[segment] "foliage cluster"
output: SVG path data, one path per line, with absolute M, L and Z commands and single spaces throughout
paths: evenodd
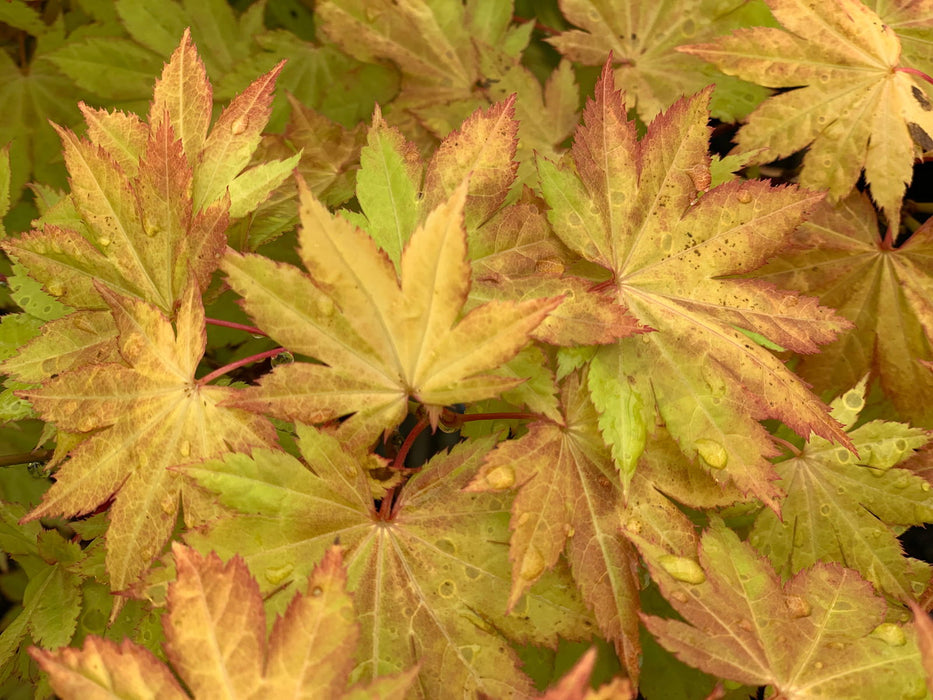
M 933 568 L 904 554 L 898 536 L 933 520 L 933 223 L 924 223 L 922 161 L 933 145 L 933 6 L 926 0 L 564 0 L 549 2 L 482 0 L 82 0 L 47 2 L 0 2 L 0 145 L 0 205 L 4 279 L 1 327 L 0 588 L 10 603 L 0 630 L 0 693 L 7 697 L 450 697 L 645 698 L 925 698 L 933 687 Z M 735 147 L 710 151 L 722 133 Z

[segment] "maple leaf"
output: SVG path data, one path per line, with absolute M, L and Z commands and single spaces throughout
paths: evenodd
M 799 0 L 766 0 L 775 17 L 787 30 L 759 27 L 739 30 L 713 43 L 681 47 L 684 52 L 709 60 L 724 72 L 774 88 L 799 88 L 769 98 L 753 113 L 737 135 L 738 150 L 766 149 L 754 160 L 765 163 L 808 147 L 799 181 L 802 186 L 828 190 L 834 199 L 842 199 L 854 188 L 863 169 L 873 198 L 893 225 L 897 222 L 906 185 L 911 180 L 914 160 L 933 145 L 933 108 L 922 81 L 901 64 L 901 44 L 895 32 L 859 0 L 815 4 Z
M 487 438 L 456 446 L 450 454 L 438 455 L 399 489 L 387 518 L 374 507 L 370 482 L 360 463 L 329 434 L 298 423 L 298 446 L 309 467 L 288 454 L 258 450 L 250 457 L 237 454 L 180 469 L 218 497 L 232 511 L 212 522 L 203 532 L 188 531 L 186 541 L 199 549 L 218 551 L 223 556 L 242 555 L 274 608 L 337 536 L 345 549 L 350 589 L 354 594 L 362 631 L 355 678 L 372 678 L 384 668 L 403 669 L 420 662 L 418 697 L 438 697 L 455 687 L 467 694 L 481 690 L 495 697 L 528 696 L 534 687 L 518 669 L 518 659 L 505 639 L 554 646 L 557 635 L 577 639 L 591 635 L 591 623 L 564 571 L 549 572 L 509 615 L 505 614 L 510 567 L 507 550 L 509 504 L 505 494 L 462 493 L 493 441 Z
M 241 559 L 235 558 L 225 564 L 215 555 L 203 556 L 177 543 L 173 547 L 178 578 L 169 585 L 167 613 L 163 616 L 166 656 L 191 693 L 184 692 L 170 669 L 147 649 L 127 640 L 120 644 L 93 635 L 86 638 L 82 649 L 66 648 L 51 652 L 33 647 L 30 652 L 51 678 L 53 688 L 64 700 L 103 696 L 176 698 L 249 697 L 380 697 L 401 699 L 417 677 L 417 668 L 378 678 L 367 686 L 346 687 L 353 664 L 352 654 L 359 635 L 359 623 L 354 619 L 353 602 L 346 590 L 346 574 L 339 547 L 330 548 L 308 578 L 306 592 L 295 595 L 283 617 L 276 618 L 267 641 L 264 607 L 258 586 Z
M 774 187 L 762 182 L 730 182 L 709 190 L 707 91 L 677 104 L 653 122 L 639 143 L 607 63 L 596 87 L 596 99 L 588 103 L 570 155 L 571 163 L 560 167 L 546 160 L 538 161 L 542 187 L 555 233 L 577 254 L 610 270 L 613 280 L 605 285 L 617 303 L 653 332 L 600 347 L 592 361 L 588 381 L 594 403 L 601 414 L 600 427 L 628 483 L 657 413 L 688 456 L 699 456 L 708 468 L 725 469 L 738 486 L 774 507 L 779 492 L 771 483 L 774 471 L 765 458 L 776 453 L 758 418 L 779 418 L 806 436 L 812 431 L 848 446 L 850 441 L 822 404 L 782 362 L 743 332 L 750 331 L 797 352 L 811 353 L 848 325 L 812 299 L 732 276 L 758 267 L 786 245 L 786 238 L 822 196 L 789 187 Z
M 702 537 L 697 559 L 659 554 L 659 548 L 639 545 L 654 579 L 684 621 L 643 616 L 647 629 L 679 659 L 717 676 L 752 685 L 772 685 L 780 696 L 795 700 L 805 698 L 924 697 L 925 680 L 913 626 L 884 622 L 887 604 L 853 571 L 834 564 L 819 563 L 782 583 L 778 575 L 748 544 L 741 541 L 717 519 Z
M 602 66 L 611 53 L 616 83 L 630 95 L 641 119 L 647 123 L 685 94 L 692 94 L 713 83 L 717 86 L 711 101 L 712 116 L 730 122 L 741 118 L 768 96 L 766 89 L 712 70 L 700 60 L 676 51 L 680 45 L 714 38 L 731 29 L 758 23 L 763 13 L 752 4 L 737 0 L 714 2 L 707 0 L 667 0 L 649 5 L 633 0 L 560 0 L 561 11 L 570 23 L 580 28 L 562 32 L 548 40 L 568 59 L 588 65 Z
M 290 173 L 298 158 L 263 163 L 245 171 L 269 115 L 272 90 L 279 68 L 262 77 L 231 102 L 208 133 L 212 109 L 211 90 L 203 67 L 187 31 L 155 87 L 148 126 L 134 115 L 81 107 L 88 125 L 88 138 L 79 138 L 69 130 L 59 127 L 72 193 L 58 208 L 73 207 L 77 220 L 69 227 L 57 222 L 4 244 L 5 251 L 28 268 L 53 296 L 76 308 L 105 308 L 94 284 L 100 281 L 119 293 L 135 295 L 170 314 L 192 274 L 203 289 L 222 254 L 228 221 L 250 212 Z
M 930 576 L 929 567 L 921 562 L 906 558 L 891 525 L 920 525 L 933 520 L 933 495 L 926 480 L 897 465 L 928 442 L 929 436 L 922 430 L 894 422 L 873 421 L 851 429 L 865 403 L 865 379 L 856 386 L 832 402 L 833 416 L 845 424 L 859 457 L 816 436 L 798 455 L 776 466 L 788 498 L 783 502 L 780 521 L 772 511 L 761 512 L 748 540 L 783 573 L 795 573 L 818 562 L 837 561 L 857 570 L 882 591 L 904 601 L 912 600 Z
M 623 494 L 617 472 L 596 427 L 596 412 L 576 374 L 565 379 L 562 392 L 563 424 L 541 421 L 532 423 L 523 437 L 500 443 L 487 459 L 467 491 L 501 491 L 518 486 L 519 490 L 512 507 L 510 550 L 512 581 L 509 603 L 511 608 L 544 571 L 554 566 L 565 548 L 576 583 L 590 609 L 596 611 L 601 634 L 613 641 L 633 680 L 637 681 L 640 651 L 637 620 L 639 582 L 636 577 L 636 555 L 629 542 L 619 537 L 617 508 Z
M 184 499 L 186 517 L 191 523 L 204 506 L 179 475 L 166 469 L 172 465 L 211 457 L 229 450 L 244 450 L 274 443 L 275 431 L 265 418 L 218 405 L 237 393 L 233 388 L 201 385 L 193 376 L 205 349 L 204 315 L 196 285 L 191 282 L 177 315 L 174 326 L 158 308 L 136 299 L 115 294 L 101 284 L 97 290 L 110 306 L 118 332 L 117 342 L 122 359 L 121 363 L 91 364 L 47 380 L 40 388 L 21 391 L 46 421 L 55 422 L 61 429 L 85 434 L 88 438 L 71 451 L 71 458 L 56 472 L 56 482 L 45 494 L 41 504 L 27 515 L 27 521 L 55 514 L 73 516 L 88 513 L 115 495 L 107 541 L 106 563 L 112 588 L 119 591 L 135 580 L 159 552 L 175 525 L 179 496 Z
M 322 422 L 353 413 L 340 430 L 352 444 L 366 446 L 385 430 L 397 426 L 407 414 L 409 395 L 428 406 L 434 423 L 441 406 L 487 398 L 517 385 L 520 381 L 486 373 L 511 359 L 528 341 L 529 334 L 560 300 L 539 299 L 523 302 L 490 302 L 457 321 L 468 292 L 470 271 L 462 222 L 467 186 L 462 184 L 448 201 L 437 207 L 411 236 L 401 260 L 401 283 L 391 262 L 370 237 L 341 218 L 331 215 L 299 180 L 300 216 L 300 255 L 308 272 L 255 255 L 242 255 L 229 250 L 223 265 L 231 287 L 243 297 L 243 306 L 261 328 L 287 349 L 316 359 L 326 364 L 295 363 L 278 367 L 235 400 L 235 405 L 291 420 Z
M 803 357 L 794 370 L 820 393 L 856 384 L 867 373 L 878 380 L 899 414 L 914 424 L 933 428 L 933 406 L 928 399 L 933 391 L 933 376 L 921 361 L 933 360 L 933 306 L 933 281 L 928 260 L 933 251 L 933 226 L 923 226 L 897 249 L 879 235 L 878 218 L 866 195 L 855 193 L 835 206 L 821 205 L 795 234 L 793 247 L 753 274 L 757 278 L 819 297 L 821 303 L 831 306 L 854 325 L 816 356 Z

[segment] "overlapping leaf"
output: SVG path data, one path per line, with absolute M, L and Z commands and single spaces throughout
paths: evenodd
M 443 405 L 488 398 L 516 385 L 521 381 L 488 374 L 513 357 L 528 341 L 529 335 L 558 303 L 557 299 L 537 299 L 525 302 L 491 302 L 458 319 L 468 293 L 470 271 L 462 220 L 467 188 L 465 184 L 433 211 L 411 237 L 400 262 L 400 283 L 391 261 L 366 234 L 339 217 L 332 215 L 299 183 L 301 207 L 300 254 L 308 272 L 255 255 L 228 254 L 223 266 L 232 287 L 244 297 L 244 308 L 269 335 L 290 350 L 316 359 L 326 364 L 298 363 L 278 367 L 255 388 L 246 389 L 235 405 L 293 420 L 321 422 L 354 413 L 340 428 L 349 443 L 365 447 L 383 432 L 401 423 L 407 413 L 409 396 L 428 406 L 434 418 Z
M 509 499 L 503 494 L 463 493 L 491 444 L 489 439 L 474 440 L 432 460 L 402 487 L 386 517 L 377 514 L 369 482 L 360 464 L 332 436 L 310 427 L 298 426 L 300 451 L 313 471 L 288 454 L 257 451 L 251 459 L 240 454 L 183 469 L 202 486 L 218 494 L 223 504 L 243 514 L 222 516 L 203 533 L 188 533 L 188 543 L 225 554 L 240 553 L 254 572 L 264 593 L 277 593 L 268 602 L 275 607 L 337 536 L 345 549 L 349 580 L 362 627 L 356 670 L 361 680 L 372 679 L 385 668 L 404 669 L 420 662 L 418 697 L 439 697 L 456 688 L 469 695 L 480 691 L 494 697 L 527 697 L 534 689 L 518 668 L 518 659 L 504 639 L 554 646 L 557 633 L 569 639 L 589 635 L 592 625 L 564 571 L 550 572 L 506 615 L 510 569 L 507 550 Z
M 166 469 L 171 466 L 274 442 L 275 432 L 265 418 L 217 405 L 235 395 L 233 388 L 199 385 L 194 375 L 205 348 L 204 314 L 196 284 L 191 283 L 173 325 L 155 306 L 129 297 L 118 296 L 101 285 L 98 290 L 111 307 L 118 332 L 118 344 L 123 363 L 92 364 L 46 381 L 41 388 L 23 392 L 45 420 L 54 422 L 63 430 L 85 434 L 87 439 L 71 452 L 71 457 L 57 472 L 55 482 L 39 506 L 27 515 L 30 520 L 49 515 L 78 515 L 90 512 L 113 496 L 110 531 L 107 536 L 107 569 L 113 589 L 118 591 L 133 582 L 159 553 L 175 524 L 181 495 L 184 499 L 186 518 L 192 523 L 205 506 L 196 492 L 186 488 L 179 475 Z
M 680 659 L 716 676 L 752 685 L 771 685 L 780 696 L 796 700 L 806 698 L 925 697 L 926 683 L 913 625 L 884 622 L 887 605 L 855 572 L 835 564 L 821 563 L 802 571 L 783 584 L 774 570 L 720 521 L 715 523 L 702 537 L 697 560 L 661 555 L 653 547 L 641 548 L 654 578 L 683 621 L 645 616 L 644 621 L 650 632 Z
M 839 562 L 857 570 L 880 590 L 903 601 L 912 600 L 923 589 L 931 572 L 922 562 L 905 558 L 892 526 L 920 525 L 933 520 L 933 495 L 927 480 L 896 466 L 929 441 L 929 436 L 921 430 L 900 423 L 873 421 L 851 430 L 865 402 L 865 380 L 833 402 L 833 416 L 846 425 L 859 457 L 816 436 L 800 453 L 776 466 L 788 498 L 783 502 L 780 521 L 771 510 L 760 513 L 749 541 L 767 555 L 777 571 L 788 575 L 820 562 Z
M 813 353 L 848 324 L 812 300 L 762 283 L 730 277 L 756 268 L 786 246 L 787 236 L 821 198 L 818 194 L 756 182 L 730 182 L 708 191 L 709 175 L 707 112 L 708 92 L 680 102 L 652 123 L 643 141 L 636 141 L 635 125 L 628 121 L 608 63 L 597 85 L 595 101 L 589 102 L 572 150 L 572 166 L 539 161 L 543 193 L 551 208 L 550 217 L 556 233 L 579 255 L 608 269 L 614 278 L 604 286 L 641 324 L 657 331 L 600 348 L 592 362 L 588 385 L 601 416 L 600 427 L 627 482 L 658 414 L 688 456 L 699 456 L 708 468 L 723 469 L 745 492 L 752 492 L 774 507 L 778 491 L 771 483 L 774 471 L 765 458 L 775 453 L 768 435 L 755 419 L 779 418 L 803 435 L 813 432 L 846 445 L 850 442 L 824 406 L 782 362 L 746 334 L 750 331 L 798 352 Z
M 166 655 L 194 698 L 235 697 L 314 698 L 375 697 L 402 699 L 416 678 L 417 668 L 378 678 L 366 686 L 347 687 L 359 633 L 339 548 L 329 550 L 307 579 L 307 589 L 293 598 L 284 616 L 277 619 L 267 640 L 264 608 L 257 585 L 241 559 L 236 558 L 224 565 L 216 555 L 202 556 L 178 544 L 173 548 L 178 576 L 169 588 L 168 610 L 163 619 Z M 53 652 L 32 648 L 32 655 L 51 676 L 53 688 L 64 700 L 92 697 L 130 697 L 188 698 L 171 671 L 148 650 L 129 641 L 119 644 L 93 636 L 87 638 L 82 649 L 64 648 Z
M 766 0 L 783 29 L 759 27 L 740 30 L 713 43 L 692 45 L 681 50 L 711 61 L 723 72 L 773 88 L 799 88 L 772 97 L 754 112 L 737 136 L 739 150 L 766 149 L 756 158 L 760 162 L 777 159 L 808 147 L 800 180 L 804 186 L 828 190 L 835 200 L 850 194 L 863 169 L 874 200 L 896 227 L 906 184 L 911 181 L 914 158 L 933 147 L 933 108 L 923 79 L 902 69 L 900 40 L 884 21 L 860 0 L 814 3 L 803 0 Z M 912 3 L 920 15 L 923 3 Z
M 769 282 L 818 296 L 821 303 L 832 306 L 853 323 L 853 327 L 817 356 L 803 357 L 795 370 L 819 392 L 838 391 L 838 387 L 852 386 L 867 373 L 880 380 L 885 393 L 901 415 L 915 425 L 933 428 L 933 406 L 928 399 L 933 391 L 933 374 L 920 362 L 933 359 L 933 306 L 933 279 L 931 263 L 933 256 L 933 227 L 924 226 L 897 249 L 881 239 L 876 213 L 865 195 L 855 194 L 833 207 L 822 205 L 795 234 L 795 248 L 782 254 L 754 275 Z
M 753 84 L 727 76 L 714 70 L 694 57 L 676 52 L 677 47 L 687 43 L 712 39 L 732 29 L 757 23 L 768 16 L 756 4 L 737 0 L 667 0 L 647 4 L 638 0 L 560 0 L 560 8 L 569 22 L 580 28 L 563 32 L 549 41 L 568 59 L 588 65 L 603 65 L 611 52 L 617 84 L 627 92 L 640 117 L 647 123 L 683 95 L 695 93 L 713 82 L 717 87 L 711 101 L 712 116 L 727 121 L 734 121 L 744 116 L 767 96 L 767 91 Z
M 618 509 L 622 493 L 617 472 L 596 428 L 596 413 L 578 376 L 572 374 L 564 383 L 562 394 L 564 426 L 549 422 L 535 422 L 521 438 L 501 443 L 489 456 L 468 490 L 495 492 L 520 487 L 512 508 L 510 550 L 512 581 L 509 603 L 511 607 L 543 573 L 557 563 L 559 555 L 566 550 L 575 580 L 590 608 L 595 611 L 600 631 L 615 644 L 633 679 L 638 678 L 638 589 L 635 554 L 630 544 L 618 535 Z

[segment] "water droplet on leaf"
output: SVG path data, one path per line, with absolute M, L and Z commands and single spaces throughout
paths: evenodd
M 686 583 L 697 584 L 705 582 L 706 576 L 704 572 L 698 563 L 691 559 L 669 554 L 659 557 L 659 563 L 663 569 L 675 579 Z
M 61 280 L 55 279 L 50 282 L 47 286 L 48 293 L 55 297 L 62 297 L 65 293 L 65 285 Z
M 728 454 L 722 444 L 714 440 L 704 438 L 696 439 L 694 444 L 701 459 L 709 466 L 715 469 L 722 469 L 728 464 Z
M 517 526 L 522 526 L 529 521 L 531 516 L 529 512 L 524 512 L 517 518 Z
M 488 485 L 492 488 L 498 490 L 502 490 L 510 488 L 515 484 L 515 476 L 514 469 L 510 466 L 506 465 L 502 465 L 496 467 L 486 474 L 485 479 Z
M 272 357 L 270 363 L 272 367 L 276 367 L 281 365 L 292 364 L 295 360 L 294 356 L 288 351 L 284 351 Z
M 824 517 L 829 517 L 831 510 L 831 506 L 826 503 L 819 505 L 819 513 Z
M 244 114 L 238 117 L 231 123 L 230 130 L 231 134 L 235 136 L 243 134 L 249 126 L 249 116 Z
M 314 597 L 320 597 L 323 593 L 323 589 L 319 586 L 315 586 L 311 591 L 311 595 Z
M 906 636 L 902 628 L 893 623 L 886 622 L 879 625 L 871 632 L 870 636 L 880 639 L 890 646 L 895 647 L 904 646 L 906 643 Z
M 106 247 L 110 245 L 111 241 L 112 240 L 108 237 L 104 236 L 98 238 L 98 242 L 102 247 Z
M 184 439 L 179 446 L 179 450 L 180 454 L 184 457 L 190 456 L 191 448 L 190 441 Z
M 812 611 L 812 605 L 804 598 L 799 596 L 791 595 L 785 599 L 785 604 L 791 617 L 796 618 L 802 618 L 811 615 Z
M 445 580 L 439 585 L 438 592 L 443 598 L 447 599 L 451 598 L 456 594 L 457 590 L 456 584 L 450 580 Z
M 527 550 L 522 561 L 520 572 L 520 577 L 526 581 L 532 581 L 537 579 L 545 569 L 546 563 L 544 557 L 538 548 L 531 544 Z
M 752 198 L 751 193 L 746 190 L 741 190 L 737 195 L 737 199 L 739 203 L 746 204 L 750 203 Z

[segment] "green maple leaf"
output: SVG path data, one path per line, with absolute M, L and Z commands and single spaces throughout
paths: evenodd
M 601 634 L 613 641 L 633 680 L 637 681 L 640 650 L 637 619 L 639 583 L 635 575 L 635 552 L 628 541 L 618 536 L 618 508 L 623 491 L 610 455 L 598 432 L 595 411 L 578 376 L 572 374 L 562 384 L 563 424 L 541 421 L 532 423 L 523 437 L 501 443 L 487 458 L 468 490 L 493 492 L 520 487 L 512 507 L 510 550 L 513 577 L 508 606 L 513 607 L 542 574 L 556 564 L 561 553 L 566 550 L 574 579 L 590 609 L 595 611 Z
M 764 163 L 808 147 L 799 181 L 802 186 L 828 190 L 837 201 L 850 193 L 864 170 L 873 198 L 892 223 L 897 223 L 906 185 L 912 178 L 914 160 L 933 145 L 933 110 L 924 82 L 901 65 L 901 44 L 895 31 L 860 0 L 844 0 L 816 5 L 798 0 L 766 0 L 783 29 L 759 27 L 739 30 L 713 43 L 693 45 L 680 50 L 713 62 L 722 71 L 772 88 L 798 88 L 767 99 L 749 118 L 737 135 L 738 149 L 745 151 L 766 148 L 755 160 Z
M 756 23 L 768 15 L 757 4 L 735 0 L 669 0 L 648 5 L 636 0 L 560 0 L 560 9 L 569 22 L 580 28 L 563 32 L 548 40 L 568 59 L 588 65 L 603 65 L 611 53 L 617 84 L 631 96 L 631 102 L 646 123 L 668 108 L 682 95 L 695 93 L 711 83 L 717 85 L 711 101 L 712 116 L 730 122 L 741 118 L 768 96 L 767 90 L 712 70 L 700 60 L 677 51 L 679 46 L 715 37 L 731 29 Z
M 253 446 L 273 444 L 275 432 L 265 418 L 218 405 L 236 394 L 232 388 L 201 385 L 193 376 L 205 349 L 204 315 L 196 285 L 191 284 L 178 312 L 174 325 L 155 307 L 133 298 L 116 295 L 101 285 L 98 291 L 110 306 L 118 332 L 117 342 L 122 362 L 86 365 L 48 380 L 39 388 L 22 392 L 46 421 L 55 422 L 61 429 L 83 434 L 86 439 L 70 452 L 70 459 L 56 472 L 56 482 L 45 494 L 41 504 L 27 515 L 27 521 L 55 514 L 70 516 L 89 513 L 113 496 L 106 562 L 112 588 L 119 591 L 134 581 L 158 554 L 175 525 L 180 496 L 184 499 L 186 520 L 196 522 L 206 503 L 167 467 L 215 456 L 229 450 L 247 450 Z
M 171 699 L 230 697 L 326 697 L 330 698 L 377 697 L 402 699 L 417 677 L 417 669 L 378 678 L 366 686 L 347 687 L 359 633 L 352 599 L 346 591 L 346 574 L 338 547 L 329 550 L 308 578 L 306 593 L 296 595 L 283 616 L 275 620 L 267 640 L 265 614 L 258 586 L 241 559 L 235 558 L 224 565 L 216 555 L 204 556 L 177 544 L 173 549 L 178 576 L 169 587 L 167 611 L 162 620 L 166 633 L 165 654 L 191 694 L 183 690 L 170 669 L 146 649 L 127 640 L 120 644 L 93 635 L 86 638 L 82 649 L 64 648 L 51 652 L 33 647 L 30 652 L 51 678 L 53 689 L 66 700 L 93 697 L 155 697 Z
M 589 387 L 600 417 L 600 427 L 627 484 L 658 415 L 685 452 L 712 469 L 724 469 L 740 488 L 775 506 L 779 491 L 772 485 L 773 469 L 765 458 L 775 453 L 770 437 L 756 419 L 777 417 L 805 436 L 812 432 L 850 446 L 848 438 L 823 405 L 784 364 L 745 333 L 752 331 L 782 346 L 810 354 L 848 325 L 810 298 L 731 276 L 757 267 L 786 245 L 787 236 L 821 198 L 816 194 L 760 182 L 730 182 L 709 190 L 707 93 L 679 102 L 650 125 L 644 140 L 636 141 L 635 124 L 626 121 L 624 102 L 613 86 L 612 68 L 607 64 L 596 87 L 596 100 L 588 103 L 568 162 L 561 166 L 539 160 L 540 178 L 555 232 L 577 254 L 610 270 L 612 280 L 603 285 L 618 304 L 627 308 L 640 324 L 656 331 L 600 347 L 590 364 Z
M 717 520 L 702 537 L 697 560 L 660 554 L 654 547 L 641 547 L 652 574 L 665 596 L 685 621 L 644 616 L 645 625 L 661 644 L 683 661 L 719 677 L 753 685 L 772 685 L 779 696 L 797 700 L 806 698 L 925 697 L 926 684 L 913 626 L 883 622 L 888 605 L 853 571 L 834 564 L 821 563 L 802 571 L 783 584 L 777 574 L 753 549 Z
M 749 540 L 768 557 L 781 573 L 791 574 L 820 562 L 837 561 L 857 570 L 880 590 L 904 601 L 912 600 L 923 587 L 931 573 L 922 562 L 905 558 L 892 525 L 920 525 L 933 519 L 933 495 L 927 480 L 896 466 L 929 441 L 929 436 L 923 431 L 900 423 L 873 421 L 851 430 L 864 403 L 865 382 L 858 385 L 832 402 L 833 415 L 850 430 L 849 435 L 858 451 L 858 457 L 817 437 L 804 447 L 800 454 L 776 466 L 788 498 L 783 502 L 780 521 L 771 510 L 760 513 Z
M 520 381 L 488 373 L 515 356 L 528 341 L 529 334 L 558 303 L 556 299 L 539 299 L 523 302 L 490 302 L 457 321 L 468 293 L 470 275 L 462 217 L 468 187 L 460 186 L 449 200 L 435 209 L 411 237 L 400 262 L 400 281 L 390 260 L 365 233 L 330 213 L 299 183 L 301 207 L 300 254 L 308 272 L 258 256 L 229 252 L 223 266 L 232 288 L 242 295 L 244 308 L 269 335 L 289 350 L 312 357 L 326 364 L 296 363 L 278 367 L 255 388 L 246 389 L 235 405 L 291 420 L 322 422 L 353 413 L 342 425 L 341 432 L 351 444 L 368 445 L 384 431 L 399 425 L 407 413 L 409 396 L 428 406 L 434 423 L 442 405 L 485 399 L 517 385 Z
M 866 373 L 877 379 L 901 416 L 920 426 L 933 427 L 933 406 L 928 399 L 933 391 L 933 375 L 922 362 L 933 359 L 933 278 L 928 260 L 933 252 L 933 227 L 923 226 L 897 249 L 879 235 L 878 218 L 866 195 L 854 194 L 834 207 L 821 206 L 795 234 L 794 247 L 754 274 L 762 280 L 818 296 L 821 303 L 831 306 L 854 325 L 818 355 L 803 357 L 794 370 L 821 393 L 856 384 Z
M 401 669 L 420 662 L 419 697 L 437 697 L 453 686 L 468 693 L 481 691 L 496 697 L 530 694 L 532 685 L 517 668 L 517 659 L 505 639 L 554 646 L 557 634 L 573 639 L 590 633 L 591 624 L 564 572 L 550 573 L 506 616 L 510 570 L 505 543 L 508 537 L 508 499 L 501 494 L 463 493 L 492 442 L 488 438 L 455 447 L 451 453 L 437 456 L 399 489 L 387 515 L 380 515 L 373 502 L 372 488 L 360 462 L 327 433 L 298 424 L 299 448 L 309 467 L 289 455 L 262 450 L 186 467 L 182 470 L 217 496 L 232 512 L 214 521 L 203 533 L 188 532 L 188 542 L 201 549 L 214 549 L 222 555 L 241 553 L 274 607 L 337 536 L 345 550 L 349 579 L 363 630 L 357 656 L 357 677 L 369 680 L 386 668 Z

